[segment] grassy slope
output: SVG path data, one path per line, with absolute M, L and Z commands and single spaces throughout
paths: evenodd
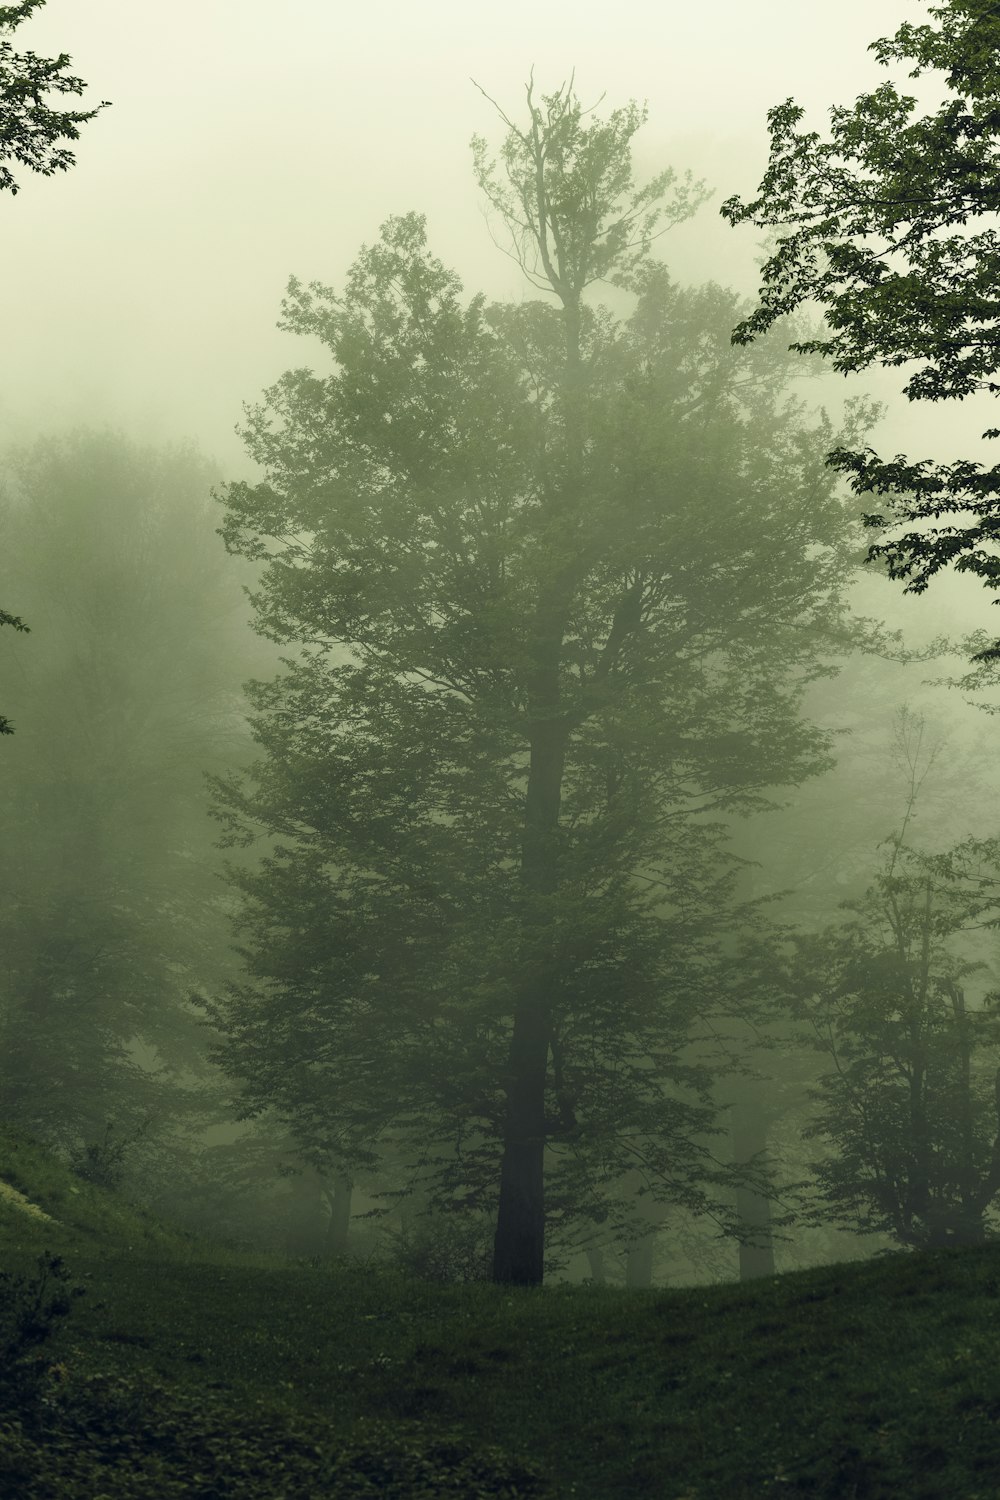
M 41 1152 L 24 1145 L 0 1157 L 0 1174 L 65 1223 L 57 1230 L 0 1206 L 0 1268 L 24 1270 L 43 1246 L 63 1254 L 76 1280 L 89 1288 L 46 1354 L 62 1378 L 50 1420 L 81 1402 L 77 1426 L 95 1432 L 94 1404 L 103 1389 L 112 1435 L 100 1450 L 102 1494 L 146 1496 L 155 1466 L 157 1495 L 245 1496 L 484 1495 L 724 1500 L 771 1495 L 822 1497 L 997 1497 L 1000 1485 L 1000 1248 L 894 1258 L 786 1275 L 771 1282 L 637 1294 L 589 1287 L 513 1292 L 489 1286 L 430 1288 L 357 1266 L 330 1268 L 269 1264 L 203 1250 L 72 1179 Z M 94 1494 L 94 1473 L 42 1482 L 25 1458 L 17 1493 L 27 1499 Z M 470 1455 L 496 1450 L 481 1472 Z M 140 1434 L 122 1445 L 120 1427 Z M 83 1463 L 77 1430 L 74 1463 Z

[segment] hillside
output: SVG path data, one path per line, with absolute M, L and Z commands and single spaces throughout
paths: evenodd
M 15 1386 L 0 1384 L 0 1495 L 26 1500 L 196 1496 L 222 1499 L 475 1496 L 731 1500 L 767 1496 L 993 1499 L 1000 1491 L 1000 1368 L 997 1361 L 1000 1253 L 996 1248 L 887 1258 L 789 1275 L 750 1285 L 632 1293 L 585 1286 L 514 1292 L 487 1285 L 444 1287 L 414 1283 L 357 1262 L 322 1267 L 237 1256 L 179 1235 L 73 1175 L 31 1142 L 4 1136 L 0 1178 L 50 1219 L 0 1193 L 0 1266 L 6 1277 L 0 1334 L 11 1343 L 12 1309 L 43 1308 L 59 1293 L 82 1286 L 47 1341 L 21 1350 Z M 38 1258 L 63 1257 L 66 1271 L 49 1269 L 39 1289 Z

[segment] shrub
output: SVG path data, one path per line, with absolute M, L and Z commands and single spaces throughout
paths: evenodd
M 71 1155 L 70 1168 L 78 1178 L 112 1191 L 119 1190 L 124 1175 L 126 1154 L 144 1132 L 144 1125 L 131 1137 L 114 1138 L 114 1124 L 110 1120 L 106 1125 L 103 1140 L 88 1142 L 75 1148 Z
M 457 1214 L 422 1214 L 404 1222 L 399 1230 L 384 1230 L 390 1263 L 405 1275 L 424 1281 L 443 1283 L 463 1283 L 490 1280 L 492 1259 L 492 1224 L 483 1217 Z
M 317 1433 L 290 1412 L 245 1411 L 200 1395 L 181 1395 L 135 1372 L 126 1376 L 97 1375 L 68 1383 L 41 1442 L 20 1421 L 0 1419 L 0 1493 L 24 1500 L 94 1500 L 147 1500 L 152 1493 L 160 1500 L 271 1500 L 278 1494 L 289 1500 L 451 1500 L 540 1500 L 549 1492 L 537 1470 L 494 1447 L 476 1447 L 458 1434 L 426 1432 L 416 1425 L 362 1421 L 348 1437 Z
M 15 1411 L 29 1412 L 37 1408 L 39 1398 L 50 1383 L 51 1367 L 40 1353 L 41 1346 L 49 1340 L 78 1297 L 84 1294 L 84 1288 L 68 1285 L 69 1273 L 61 1258 L 46 1251 L 37 1260 L 37 1272 L 34 1276 L 0 1272 L 0 1413 Z

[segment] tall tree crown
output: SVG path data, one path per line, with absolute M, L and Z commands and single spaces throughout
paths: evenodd
M 708 195 L 701 184 L 667 169 L 641 188 L 634 187 L 631 142 L 648 117 L 648 110 L 633 101 L 601 120 L 584 123 L 593 110 L 584 107 L 574 90 L 573 80 L 536 100 L 533 78 L 526 87 L 528 127 L 517 126 L 495 105 L 508 130 L 498 164 L 490 160 L 486 138 L 477 135 L 472 140 L 477 183 L 509 231 L 514 256 L 535 287 L 555 291 L 566 306 L 576 304 L 585 288 L 596 280 L 627 285 L 630 274 L 647 254 L 659 223 L 666 228 L 691 216 Z M 672 187 L 672 200 L 663 202 Z

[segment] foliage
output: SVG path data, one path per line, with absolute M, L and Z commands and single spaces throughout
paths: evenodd
M 38 1257 L 36 1274 L 31 1276 L 0 1272 L 0 1415 L 18 1411 L 30 1416 L 46 1386 L 51 1368 L 40 1355 L 41 1347 L 50 1340 L 64 1318 L 71 1312 L 74 1300 L 84 1294 L 85 1288 L 68 1285 L 70 1274 L 61 1256 L 47 1252 Z
M 245 665 L 239 581 L 214 538 L 208 493 L 214 470 L 194 451 L 144 449 L 110 433 L 79 432 L 5 455 L 6 487 L 0 499 L 0 587 L 17 587 L 35 624 L 32 674 L 12 675 L 4 692 L 27 721 L 7 748 L 0 821 L 5 856 L 0 872 L 0 1065 L 6 1118 L 68 1150 L 98 1138 L 110 1113 L 125 1134 L 185 1107 L 177 1080 L 205 1072 L 196 1020 L 185 1003 L 189 985 L 225 971 L 223 896 L 217 880 L 202 772 L 239 759 L 242 733 L 238 687 Z
M 525 90 L 529 117 L 527 127 L 519 127 L 490 99 L 507 129 L 498 164 L 491 160 L 487 138 L 476 134 L 472 142 L 476 181 L 508 231 L 516 260 L 534 288 L 548 294 L 555 292 L 564 306 L 578 301 L 587 287 L 599 281 L 625 286 L 647 262 L 652 242 L 673 225 L 691 217 L 709 196 L 703 184 L 668 168 L 639 189 L 635 187 L 629 143 L 647 121 L 649 109 L 634 102 L 583 125 L 592 110 L 585 108 L 571 83 L 536 101 L 533 75 Z M 539 199 L 539 174 L 545 186 Z
M 407 1276 L 432 1282 L 456 1284 L 488 1280 L 490 1275 L 492 1251 L 492 1222 L 484 1215 L 426 1214 L 404 1217 L 399 1229 L 383 1229 L 381 1238 L 388 1246 L 388 1264 Z
M 183 1230 L 170 1227 L 121 1194 L 78 1177 L 67 1162 L 54 1156 L 50 1147 L 0 1121 L 0 1248 L 42 1251 L 57 1231 L 62 1245 L 75 1259 L 82 1248 L 86 1254 L 99 1239 L 144 1251 L 169 1247 L 172 1254 L 182 1254 L 192 1243 Z M 58 1231 L 50 1223 L 25 1214 L 18 1206 L 5 1202 L 1 1184 L 8 1184 L 58 1223 Z
M 357 1252 L 370 1239 L 365 1228 L 350 1220 L 351 1186 L 315 1164 L 300 1144 L 266 1115 L 233 1137 L 232 1124 L 224 1100 L 217 1100 L 214 1112 L 201 1116 L 202 1129 L 210 1138 L 223 1126 L 228 1138 L 207 1144 L 205 1136 L 189 1135 L 175 1143 L 179 1155 L 172 1161 L 164 1156 L 157 1161 L 154 1180 L 143 1185 L 142 1201 L 158 1216 L 183 1225 L 200 1238 L 256 1251 L 321 1259 L 344 1251 Z M 136 1192 L 140 1184 L 130 1181 L 130 1191 Z
M 195 1486 L 257 1500 L 273 1493 L 276 1473 L 288 1495 L 365 1495 L 368 1479 L 403 1498 L 419 1480 L 431 1495 L 490 1494 L 490 1485 L 596 1500 L 618 1493 L 656 1500 L 700 1493 L 749 1499 L 778 1486 L 832 1500 L 858 1488 L 874 1499 L 988 1494 L 996 1459 L 995 1411 L 1000 1389 L 992 1348 L 997 1277 L 995 1250 L 885 1257 L 866 1265 L 842 1265 L 753 1283 L 645 1293 L 574 1287 L 515 1294 L 489 1285 L 434 1287 L 364 1268 L 274 1268 L 267 1273 L 234 1259 L 225 1267 L 103 1254 L 87 1266 L 91 1291 L 78 1308 L 81 1331 L 38 1437 L 8 1419 L 0 1441 L 5 1486 L 19 1497 L 121 1495 L 186 1494 Z
M 125 1162 L 130 1148 L 142 1134 L 145 1126 L 130 1136 L 122 1135 L 115 1137 L 115 1122 L 107 1121 L 102 1139 L 88 1141 L 76 1147 L 71 1156 L 71 1169 L 77 1177 L 111 1190 L 120 1189 L 125 1171 Z
M 71 59 L 64 53 L 51 60 L 31 52 L 16 54 L 8 36 L 46 0 L 21 0 L 13 5 L 0 6 L 0 190 L 16 194 L 19 186 L 8 163 L 12 160 L 45 177 L 68 169 L 75 161 L 72 151 L 58 142 L 79 139 L 79 126 L 95 117 L 108 101 L 89 111 L 55 111 L 44 101 L 47 93 L 80 95 L 85 86 L 80 78 L 64 73 Z M 24 634 L 30 630 L 21 618 L 0 609 L 0 627 L 7 625 Z M 0 714 L 0 735 L 13 733 L 11 721 Z
M 15 4 L 0 6 L 0 190 L 16 194 L 19 186 L 8 162 L 12 161 L 43 177 L 67 170 L 76 162 L 73 152 L 60 142 L 78 140 L 80 126 L 94 118 L 109 102 L 103 101 L 91 111 L 57 110 L 45 102 L 45 94 L 80 96 L 86 86 L 83 80 L 65 72 L 71 60 L 66 54 L 44 59 L 33 52 L 16 53 L 7 35 L 45 4 L 45 0 L 21 0 Z
M 982 812 L 997 796 L 995 759 L 987 738 L 965 732 L 952 700 L 946 721 L 938 698 L 922 694 L 930 719 L 904 706 L 890 718 L 891 701 L 909 687 L 902 671 L 868 655 L 857 655 L 834 682 L 819 684 L 815 690 L 821 721 L 841 729 L 836 769 L 786 796 L 784 809 L 750 818 L 734 835 L 738 852 L 747 857 L 745 894 L 768 897 L 771 920 L 789 932 L 814 935 L 841 918 L 846 898 L 865 911 L 866 892 L 874 876 L 872 840 L 898 837 L 900 818 L 910 821 L 913 792 L 919 787 L 919 828 L 922 847 L 942 849 L 966 831 L 982 827 Z M 816 1112 L 810 1092 L 820 1074 L 829 1071 L 829 1055 L 803 1044 L 803 1032 L 782 1001 L 762 1036 L 749 1037 L 742 1055 L 759 1077 L 736 1081 L 755 1101 L 756 1116 L 765 1122 L 780 1203 L 791 1202 L 809 1179 L 818 1141 L 803 1134 Z M 820 1210 L 799 1216 L 789 1239 L 776 1245 L 779 1270 L 830 1262 L 857 1254 L 856 1220 L 849 1215 L 838 1227 Z M 971 960 L 992 958 L 987 937 L 974 929 L 982 919 L 967 905 L 971 928 L 948 939 L 957 954 Z M 770 940 L 747 959 L 776 997 L 788 996 L 783 977 L 773 970 L 775 946 Z M 960 874 L 957 866 L 940 880 L 936 900 L 950 901 Z M 972 976 L 966 989 L 970 1006 L 976 1007 L 981 987 Z M 972 863 L 962 883 L 971 896 Z M 824 980 L 818 958 L 811 979 Z M 977 879 L 985 877 L 985 862 L 978 863 Z M 878 1235 L 873 1243 L 892 1242 Z
M 935 112 L 919 116 L 915 98 L 889 82 L 830 113 L 829 139 L 797 129 L 805 111 L 790 99 L 769 111 L 770 162 L 755 199 L 747 204 L 733 196 L 721 209 L 729 221 L 782 231 L 763 270 L 759 306 L 736 326 L 735 341 L 748 343 L 807 300 L 823 306 L 829 332 L 791 345 L 800 352 L 823 355 L 842 372 L 917 364 L 903 389 L 910 400 L 962 399 L 975 392 L 997 393 L 996 288 L 1000 274 L 1000 242 L 992 222 L 1000 197 L 1000 112 L 1000 14 L 992 0 L 946 0 L 929 8 L 934 24 L 906 24 L 870 48 L 882 65 L 907 61 L 911 77 L 944 73 L 948 94 Z M 994 552 L 1000 469 L 965 458 L 949 463 L 880 458 L 872 448 L 838 443 L 828 460 L 849 477 L 855 493 L 886 496 L 882 511 L 865 516 L 865 525 L 882 532 L 901 523 L 911 528 L 868 549 L 909 592 L 920 593 L 943 567 L 974 574 L 991 590 L 1000 585 L 1000 566 Z M 1000 655 L 1000 644 L 984 646 L 975 659 L 986 662 Z M 1000 428 L 990 428 L 983 437 L 997 438 Z
M 936 860 L 906 849 L 897 839 L 884 868 L 861 901 L 848 903 L 854 918 L 815 937 L 800 940 L 795 976 L 798 1013 L 806 1019 L 829 1066 L 818 1088 L 819 1112 L 806 1133 L 830 1143 L 836 1153 L 815 1165 L 820 1191 L 830 1217 L 863 1233 L 883 1231 L 905 1246 L 929 1246 L 980 1241 L 990 1230 L 990 1212 L 1000 1184 L 1000 1018 L 992 1007 L 967 1003 L 965 980 L 983 966 L 956 955 L 951 940 L 982 915 L 983 889 L 966 890 L 945 872 L 955 869 L 955 856 Z
M 887 1256 L 748 1283 L 640 1292 L 573 1286 L 521 1292 L 486 1284 L 437 1286 L 346 1261 L 313 1268 L 271 1258 L 239 1256 L 172 1238 L 165 1226 L 140 1248 L 122 1201 L 81 1182 L 71 1205 L 102 1197 L 116 1216 L 72 1248 L 73 1273 L 87 1285 L 43 1386 L 36 1421 L 17 1411 L 0 1414 L 0 1492 L 28 1500 L 146 1497 L 200 1494 L 271 1500 L 276 1473 L 287 1495 L 365 1495 L 364 1483 L 394 1483 L 400 1500 L 422 1483 L 430 1497 L 503 1493 L 599 1500 L 619 1494 L 650 1500 L 705 1494 L 748 1500 L 778 1487 L 829 1500 L 857 1491 L 875 1500 L 992 1494 L 1000 1372 L 993 1357 L 999 1277 L 995 1247 Z M 5 1156 L 19 1158 L 22 1187 L 36 1201 L 73 1179 L 49 1152 L 5 1135 Z M 37 1252 L 20 1250 L 0 1220 L 4 1268 L 32 1277 Z M 47 1225 L 51 1253 L 62 1253 L 73 1231 Z
M 226 485 L 223 533 L 229 549 L 264 565 L 254 598 L 258 631 L 289 648 L 282 676 L 249 689 L 262 758 L 249 774 L 214 781 L 225 836 L 235 848 L 267 839 L 259 865 L 234 871 L 246 978 L 205 1003 L 243 1114 L 273 1109 L 309 1150 L 361 1167 L 389 1146 L 421 1162 L 443 1200 L 523 1215 L 531 1256 L 509 1278 L 537 1279 L 543 1149 L 552 1217 L 608 1212 L 616 1181 L 641 1155 L 653 1186 L 690 1206 L 719 1199 L 710 1151 L 709 1071 L 684 1057 L 692 1026 L 739 1002 L 737 975 L 720 954 L 720 930 L 734 904 L 717 815 L 766 805 L 766 788 L 804 778 L 828 765 L 826 740 L 800 715 L 801 692 L 855 636 L 843 602 L 856 545 L 833 481 L 814 454 L 834 434 L 788 393 L 792 362 L 767 344 L 740 356 L 728 340 L 740 303 L 720 287 L 680 288 L 648 253 L 658 193 L 632 187 L 630 148 L 641 110 L 587 121 L 571 88 L 536 101 L 529 87 L 529 125 L 511 129 L 496 172 L 476 144 L 479 181 L 512 232 L 526 271 L 557 301 L 488 306 L 431 253 L 419 215 L 390 219 L 349 270 L 344 291 L 290 281 L 282 326 L 323 345 L 326 369 L 289 371 L 249 413 L 244 439 L 265 480 Z M 629 287 L 633 311 L 622 319 L 582 298 L 595 277 Z M 685 217 L 695 202 L 683 185 L 665 204 L 667 222 Z M 871 415 L 862 406 L 848 420 L 855 432 Z
M 372 1421 L 361 1425 L 352 1440 L 335 1441 L 288 1413 L 234 1410 L 227 1405 L 192 1394 L 178 1395 L 154 1380 L 119 1375 L 73 1382 L 48 1420 L 42 1442 L 15 1420 L 0 1428 L 0 1486 L 12 1485 L 23 1500 L 37 1500 L 57 1492 L 63 1500 L 85 1500 L 97 1493 L 109 1500 L 140 1500 L 152 1491 L 168 1500 L 192 1495 L 232 1497 L 236 1500 L 269 1500 L 278 1484 L 287 1500 L 309 1500 L 318 1493 L 333 1500 L 388 1496 L 392 1500 L 486 1500 L 497 1495 L 512 1500 L 547 1493 L 533 1464 L 512 1461 L 496 1445 L 476 1446 L 459 1434 L 427 1434 L 416 1427 Z

